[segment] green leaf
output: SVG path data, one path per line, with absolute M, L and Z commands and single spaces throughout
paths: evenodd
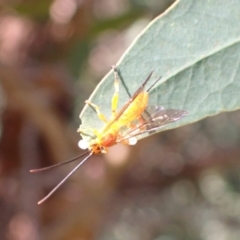
M 129 48 L 117 64 L 119 70 L 124 84 L 121 84 L 120 93 L 120 107 L 124 105 L 129 98 L 127 91 L 131 94 L 136 90 L 152 70 L 155 70 L 149 85 L 162 75 L 162 80 L 150 93 L 150 100 L 149 105 L 155 104 L 164 106 L 165 108 L 184 109 L 189 112 L 188 116 L 173 124 L 167 125 L 163 130 L 169 129 L 197 121 L 206 117 L 217 114 L 224 111 L 232 111 L 238 109 L 240 105 L 240 71 L 239 67 L 240 57 L 240 1 L 232 0 L 203 0 L 199 1 L 193 0 L 181 0 L 174 4 L 163 14 L 150 23 Z M 114 91 L 113 82 L 113 75 L 111 71 L 100 83 L 91 96 L 90 101 L 100 106 L 102 112 L 109 117 L 111 113 L 111 98 Z M 103 125 L 96 115 L 92 108 L 86 106 L 83 110 L 80 116 L 82 123 L 81 128 L 93 128 L 100 129 Z

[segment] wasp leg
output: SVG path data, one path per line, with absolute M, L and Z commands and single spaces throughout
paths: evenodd
M 114 72 L 114 87 L 115 91 L 113 96 L 112 99 L 112 119 L 116 117 L 116 112 L 118 107 L 119 93 L 119 75 L 117 69 L 117 67 L 116 66 L 112 66 L 112 68 Z
M 77 131 L 79 133 L 83 135 L 88 136 L 92 138 L 96 138 L 94 137 L 99 136 L 99 131 L 96 129 L 92 128 L 88 128 L 80 129 L 80 126 Z M 90 134 L 91 131 L 93 134 Z
M 92 135 L 88 132 L 91 131 L 94 133 L 93 129 L 89 128 L 90 129 L 82 129 L 78 128 L 77 132 L 84 135 L 92 137 Z
M 99 119 L 103 121 L 104 123 L 108 123 L 108 121 L 106 117 L 105 117 L 103 113 L 102 114 L 98 106 L 94 104 L 87 100 L 84 102 L 89 105 L 95 110 L 97 114 Z

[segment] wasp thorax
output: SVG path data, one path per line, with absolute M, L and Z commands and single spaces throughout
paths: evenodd
M 101 136 L 101 138 L 99 140 L 100 143 L 101 141 L 101 145 L 105 147 L 109 147 L 115 144 L 116 144 L 117 135 L 115 134 L 108 134 Z

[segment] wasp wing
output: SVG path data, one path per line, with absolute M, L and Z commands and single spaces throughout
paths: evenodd
M 147 130 L 148 131 L 155 130 L 164 126 L 168 124 L 176 121 L 187 115 L 188 112 L 186 110 L 172 109 L 165 109 L 161 106 L 147 106 L 145 110 L 142 117 L 146 120 L 145 121 L 143 125 L 146 131 Z
M 142 138 L 138 135 L 141 135 L 145 133 L 151 133 L 158 130 L 164 126 L 168 124 L 176 121 L 187 115 L 188 112 L 186 110 L 170 109 L 164 109 L 164 107 L 160 106 L 147 106 L 141 117 L 130 124 L 130 128 L 129 126 L 125 126 L 121 129 L 120 134 L 121 137 L 118 140 L 119 142 L 133 137 L 137 137 Z

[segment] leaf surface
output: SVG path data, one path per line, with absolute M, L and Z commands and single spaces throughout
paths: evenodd
M 129 95 L 133 94 L 136 90 L 146 78 L 152 70 L 155 70 L 149 83 L 150 86 L 160 75 L 163 79 L 154 87 L 150 93 L 149 105 L 160 105 L 166 108 L 179 109 L 183 109 L 189 112 L 188 116 L 175 123 L 168 125 L 160 131 L 169 129 L 194 122 L 209 116 L 217 114 L 224 111 L 232 111 L 240 108 L 240 71 L 239 67 L 240 49 L 240 1 L 232 0 L 203 0 L 199 1 L 191 0 L 182 0 L 176 2 L 165 12 L 150 23 L 136 39 L 117 64 L 121 77 L 119 107 L 120 108 L 128 101 Z M 103 113 L 108 117 L 111 115 L 111 99 L 114 92 L 113 77 L 111 70 L 99 84 L 89 99 L 92 102 L 98 105 Z M 104 125 L 98 118 L 96 114 L 91 107 L 86 106 L 81 113 L 80 116 L 82 123 L 81 128 L 93 128 L 100 129 Z M 85 135 L 83 138 L 87 139 Z

